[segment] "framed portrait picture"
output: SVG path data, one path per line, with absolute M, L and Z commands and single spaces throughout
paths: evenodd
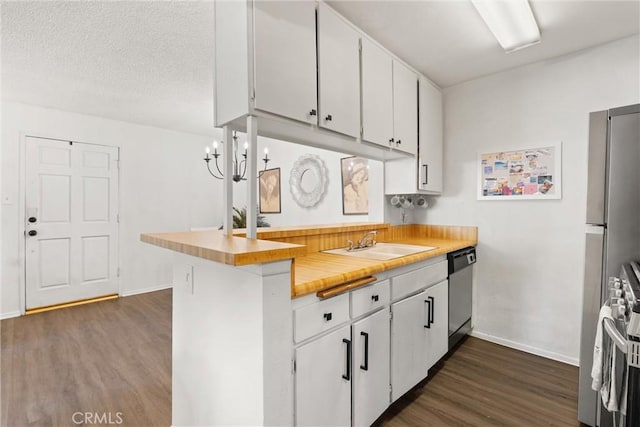
M 259 172 L 259 212 L 262 214 L 277 213 L 281 213 L 281 187 L 280 168 L 275 168 L 273 169 L 264 170 Z
M 561 163 L 561 143 L 552 145 L 515 150 L 478 154 L 478 200 L 517 200 L 540 199 L 561 199 Z
M 343 209 L 343 215 L 364 215 L 368 214 L 368 179 L 369 167 L 367 158 L 354 157 L 341 158 L 342 193 Z

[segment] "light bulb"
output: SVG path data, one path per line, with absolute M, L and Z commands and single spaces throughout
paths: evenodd
M 246 142 L 245 141 L 244 146 L 245 152 L 248 148 L 248 142 Z
M 265 148 L 264 150 L 264 154 L 267 155 L 269 151 L 268 148 Z
M 210 152 L 210 149 L 207 145 L 205 148 L 205 151 L 208 156 Z

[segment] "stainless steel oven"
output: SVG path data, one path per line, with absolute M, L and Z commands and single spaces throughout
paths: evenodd
M 448 328 L 449 340 L 449 350 L 466 335 L 471 331 L 472 301 L 473 265 L 476 261 L 476 251 L 474 247 L 470 247 L 454 252 L 448 254 L 449 278 L 449 324 Z

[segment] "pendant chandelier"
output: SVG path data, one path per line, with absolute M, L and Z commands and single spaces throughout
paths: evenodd
M 248 143 L 244 142 L 244 152 L 240 155 L 242 160 L 239 160 L 238 153 L 238 138 L 235 130 L 233 131 L 232 142 L 230 153 L 233 157 L 232 181 L 237 182 L 246 180 L 247 158 Z M 206 154 L 204 160 L 206 163 L 208 171 L 215 179 L 224 179 L 224 175 L 219 167 L 218 159 L 221 155 L 218 151 L 218 142 L 214 140 L 212 145 L 213 149 L 213 153 L 211 153 L 211 149 L 208 145 L 205 149 Z M 261 160 L 264 162 L 264 170 L 267 170 L 267 165 L 270 160 L 268 157 L 268 148 L 264 148 L 264 153 L 265 157 Z M 213 158 L 215 162 L 215 170 L 217 171 L 218 175 L 212 171 L 210 162 Z

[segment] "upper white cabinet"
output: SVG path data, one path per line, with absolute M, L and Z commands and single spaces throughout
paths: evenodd
M 418 185 L 420 190 L 433 194 L 441 194 L 443 189 L 443 104 L 441 91 L 425 78 L 421 78 L 419 94 L 420 98 L 420 107 L 419 118 L 420 122 L 419 131 L 419 151 L 418 155 L 419 175 Z
M 369 40 L 362 38 L 362 116 L 363 140 L 409 153 L 415 155 L 417 150 L 418 124 L 418 99 L 417 88 L 418 76 L 412 71 Z
M 419 84 L 419 115 L 418 154 L 417 159 L 398 159 L 385 162 L 385 194 L 391 195 L 396 194 L 411 194 L 420 193 L 438 195 L 442 193 L 443 185 L 443 134 L 442 123 L 443 119 L 442 106 L 442 92 L 425 78 L 421 77 Z
M 318 118 L 316 80 L 316 3 L 312 1 L 255 1 L 254 6 L 254 54 L 255 108 L 290 118 L 310 123 L 316 124 Z
M 318 10 L 318 90 L 319 96 L 318 103 L 319 111 L 318 122 L 319 126 L 356 138 L 360 136 L 360 96 L 359 49 L 360 35 L 352 26 L 324 3 L 319 3 Z
M 406 66 L 396 60 L 393 60 L 393 114 L 394 140 L 395 148 L 404 152 L 415 155 L 417 151 L 418 133 L 418 76 Z
M 392 58 L 383 50 L 366 38 L 362 38 L 362 116 L 363 140 L 383 146 L 390 147 L 394 140 L 393 131 L 393 71 Z
M 351 24 L 323 1 L 306 0 L 290 1 L 270 1 L 247 0 L 215 2 L 214 40 L 215 44 L 214 97 L 214 126 L 231 126 L 234 130 L 245 131 L 247 116 L 257 116 L 257 131 L 260 135 L 381 160 L 415 156 L 418 143 L 417 88 L 418 74 Z M 381 151 L 376 144 L 387 149 Z

